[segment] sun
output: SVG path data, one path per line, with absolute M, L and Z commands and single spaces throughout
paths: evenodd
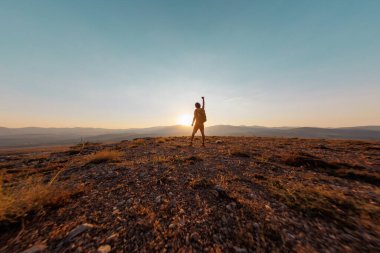
M 177 120 L 177 124 L 184 125 L 188 126 L 191 125 L 192 121 L 192 116 L 189 114 L 182 114 L 184 115 L 180 115 Z

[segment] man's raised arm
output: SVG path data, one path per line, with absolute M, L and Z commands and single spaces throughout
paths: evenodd
M 205 100 L 203 96 L 202 98 L 202 107 L 204 110 L 205 106 Z

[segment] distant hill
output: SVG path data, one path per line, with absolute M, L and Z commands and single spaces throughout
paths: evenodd
M 83 128 L 40 128 L 36 127 L 18 128 L 10 128 L 0 127 L 0 147 L 28 147 L 54 145 L 75 144 L 82 141 L 103 142 L 113 142 L 143 137 L 172 136 L 190 136 L 192 127 L 175 125 L 176 126 L 164 126 L 145 128 L 121 129 Z M 279 137 L 319 138 L 336 139 L 380 140 L 380 126 L 363 126 L 355 127 L 333 128 L 299 127 L 277 127 L 273 128 L 258 126 L 243 126 L 221 125 L 211 126 L 206 128 L 207 135 L 220 136 L 256 136 Z

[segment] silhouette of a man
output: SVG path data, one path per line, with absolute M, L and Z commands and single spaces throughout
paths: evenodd
M 203 96 L 202 98 L 202 108 L 200 104 L 201 103 L 196 102 L 195 105 L 196 108 L 194 112 L 194 115 L 192 123 L 193 129 L 190 146 L 192 146 L 194 137 L 197 131 L 200 130 L 202 135 L 202 145 L 204 148 L 205 144 L 204 124 L 207 120 L 205 110 L 205 101 Z M 194 124 L 195 121 L 195 126 Z

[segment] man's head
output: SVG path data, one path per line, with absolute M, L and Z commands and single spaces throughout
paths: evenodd
M 196 108 L 200 108 L 201 106 L 199 102 L 196 102 L 195 105 Z

